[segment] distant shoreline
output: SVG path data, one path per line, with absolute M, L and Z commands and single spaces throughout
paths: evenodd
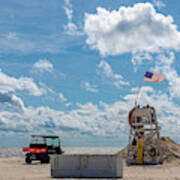
M 123 148 L 121 147 L 63 147 L 62 149 L 64 150 L 65 154 L 74 154 L 78 153 L 89 154 L 114 154 L 118 152 Z M 4 158 L 19 157 L 24 157 L 25 153 L 22 150 L 22 148 L 0 148 L 0 158 Z

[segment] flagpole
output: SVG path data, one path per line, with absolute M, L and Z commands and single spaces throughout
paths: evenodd
M 135 103 L 135 108 L 137 106 L 137 102 L 138 102 L 139 95 L 141 91 L 142 83 L 139 87 L 139 89 L 136 96 Z
M 140 83 L 139 87 L 135 100 L 135 107 L 139 104 L 137 104 L 139 96 L 141 92 L 143 79 L 142 79 Z M 144 75 L 143 76 L 144 78 Z

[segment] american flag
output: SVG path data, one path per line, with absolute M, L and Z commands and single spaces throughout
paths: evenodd
M 146 72 L 144 76 L 143 81 L 148 82 L 157 82 L 158 83 L 163 81 L 165 77 L 164 76 L 163 74 L 154 73 L 150 72 Z

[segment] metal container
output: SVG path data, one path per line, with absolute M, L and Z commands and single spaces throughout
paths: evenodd
M 72 155 L 70 154 L 66 154 L 64 155 L 52 155 L 51 158 L 51 176 L 55 178 L 65 177 L 84 177 L 95 178 L 93 177 L 100 178 L 122 178 L 123 176 L 123 161 L 121 157 L 117 154 L 111 155 L 102 154 L 104 155 L 77 154 Z

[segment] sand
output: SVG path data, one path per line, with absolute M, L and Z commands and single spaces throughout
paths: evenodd
M 33 162 L 33 164 L 31 165 L 26 165 L 24 162 L 24 158 L 0 158 L 0 180 L 48 180 L 52 179 L 50 175 L 50 165 L 48 164 L 43 164 L 43 165 L 38 162 Z M 123 180 L 180 180 L 180 161 L 178 164 L 177 160 L 175 163 L 166 163 L 162 165 L 150 166 L 132 166 L 128 167 L 124 164 L 124 173 L 123 171 L 124 176 Z
M 24 158 L 0 158 L 0 180 L 43 180 L 50 179 L 50 165 L 48 164 L 44 164 L 42 165 L 38 162 L 36 162 L 31 165 L 26 165 L 24 161 Z

